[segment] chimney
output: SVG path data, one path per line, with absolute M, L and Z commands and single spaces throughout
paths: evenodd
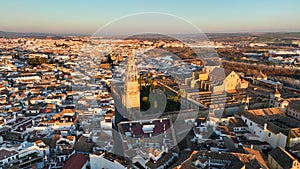
M 264 123 L 264 130 L 267 130 L 267 123 Z

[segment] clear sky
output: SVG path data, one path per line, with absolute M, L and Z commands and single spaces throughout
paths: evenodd
M 59 33 L 93 33 L 102 26 L 114 20 L 127 15 L 144 12 L 160 12 L 167 13 L 178 16 L 185 19 L 198 27 L 205 32 L 243 32 L 296 31 L 300 31 L 300 0 L 192 0 L 188 1 L 170 0 L 98 0 L 12 0 L 2 0 L 0 3 L 0 31 L 23 32 L 36 32 Z M 140 21 L 135 24 L 142 24 L 147 21 Z

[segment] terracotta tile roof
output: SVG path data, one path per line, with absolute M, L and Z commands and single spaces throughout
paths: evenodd
M 274 149 L 269 152 L 269 156 L 271 156 L 281 167 L 286 168 L 292 168 L 293 162 L 295 160 L 296 160 L 294 157 L 285 150 L 280 147 L 278 147 Z
M 300 136 L 300 128 L 292 128 L 290 132 L 291 132 L 291 137 L 294 138 L 299 138 Z
M 75 136 L 66 136 L 67 139 L 71 141 L 73 141 L 75 138 Z
M 66 113 L 74 113 L 76 111 L 73 109 L 64 109 L 59 113 L 62 115 Z
M 36 144 L 45 143 L 41 140 L 38 140 L 34 142 Z
M 259 164 L 264 168 L 267 169 L 269 168 L 261 153 L 258 151 L 247 147 L 243 147 L 244 150 L 248 153 L 254 155 Z
M 63 169 L 81 169 L 87 161 L 88 159 L 88 157 L 82 154 L 75 154 L 71 155 L 69 159 L 68 158 L 63 167 Z
M 231 129 L 235 127 L 247 127 L 246 123 L 240 118 L 236 117 L 234 118 L 230 118 L 229 120 L 229 124 L 228 125 L 229 129 Z
M 267 109 L 263 109 L 249 110 L 248 112 L 254 115 L 259 116 L 263 116 L 274 115 L 279 114 L 284 115 L 284 112 L 282 112 L 281 108 L 265 108 Z
M 169 160 L 171 159 L 173 155 L 172 152 L 173 151 L 169 151 L 168 153 L 163 152 L 162 155 L 162 156 L 159 160 L 154 162 L 151 158 L 145 165 L 149 168 L 158 168 L 162 166 L 164 164 Z
M 180 168 L 185 169 L 195 168 L 194 164 L 193 163 L 194 161 L 199 160 L 203 158 L 207 158 L 211 160 L 212 161 L 216 160 L 218 162 L 227 163 L 229 166 L 226 168 L 241 168 L 245 166 L 247 167 L 245 168 L 261 168 L 261 166 L 259 165 L 257 160 L 251 156 L 250 156 L 247 154 L 241 153 L 221 152 L 202 151 L 198 152 L 199 151 L 194 151 L 186 161 L 185 161 L 181 164 Z M 205 167 L 208 168 L 208 166 Z

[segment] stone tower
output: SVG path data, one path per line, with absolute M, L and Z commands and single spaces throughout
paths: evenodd
M 139 111 L 140 109 L 140 90 L 138 80 L 138 73 L 134 57 L 134 53 L 128 56 L 128 59 L 125 71 L 126 71 L 125 82 L 122 98 L 122 102 L 125 108 L 128 109 L 135 109 Z

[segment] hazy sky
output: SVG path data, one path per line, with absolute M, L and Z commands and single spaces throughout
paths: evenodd
M 47 1 L 41 0 L 4 0 L 0 2 L 0 30 L 4 31 L 21 32 L 37 32 L 60 33 L 93 33 L 102 26 L 121 17 L 132 14 L 144 12 L 162 12 L 178 16 L 185 19 L 200 28 L 205 32 L 241 32 L 280 31 L 300 31 L 300 0 L 193 0 L 189 1 L 169 0 L 104 0 L 51 0 Z M 129 26 L 143 25 L 146 20 L 140 20 Z M 159 24 L 153 26 L 158 28 Z

